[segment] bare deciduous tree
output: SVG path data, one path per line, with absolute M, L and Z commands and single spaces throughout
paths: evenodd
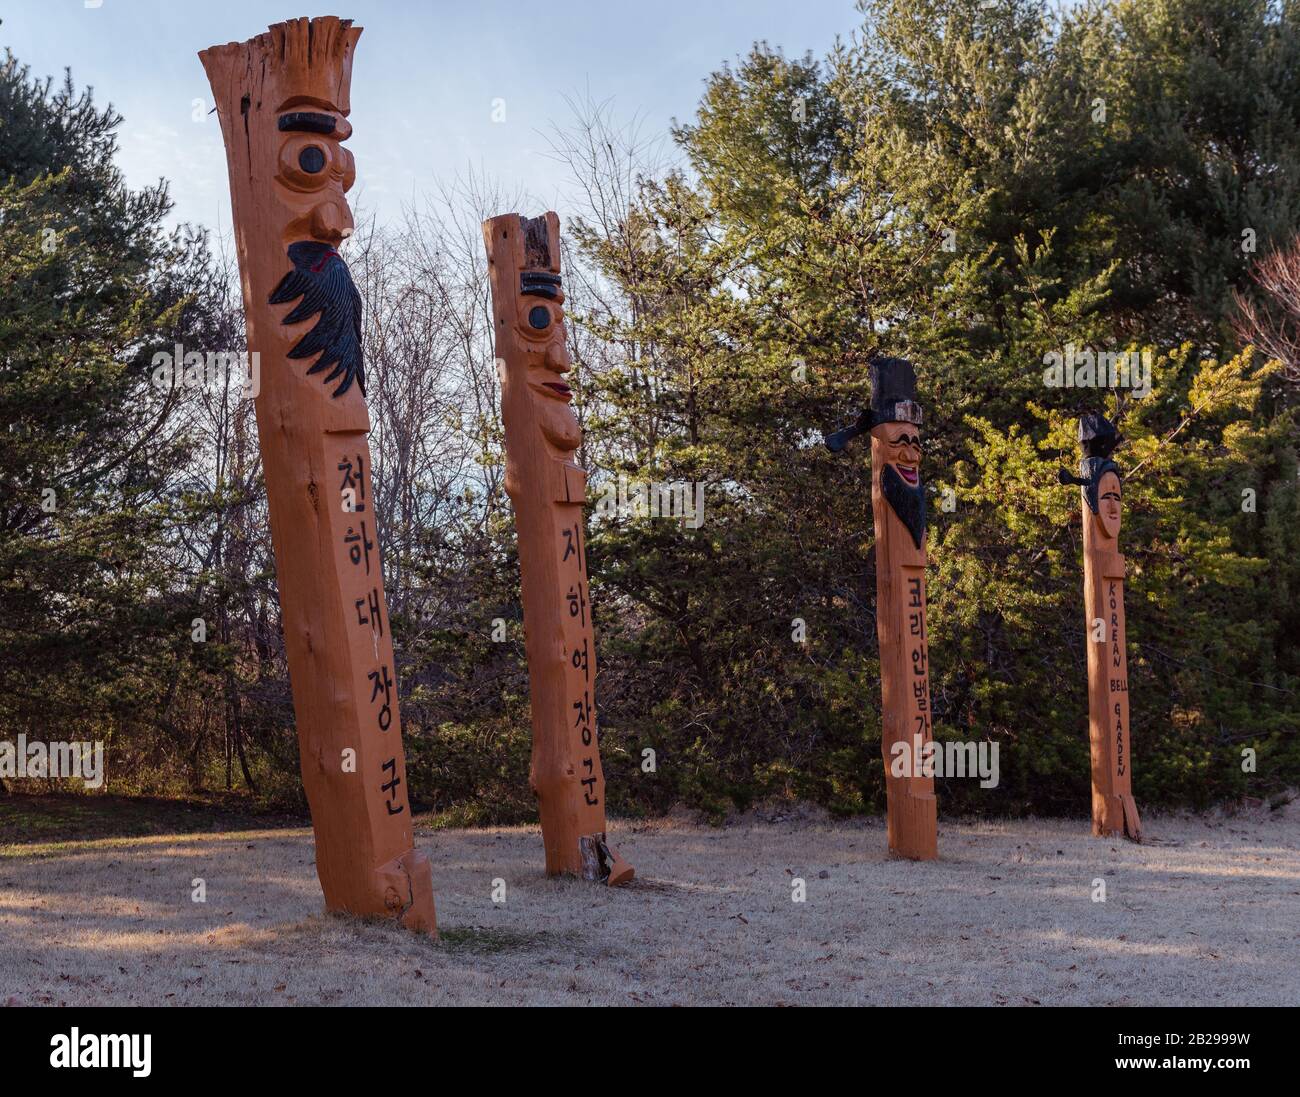
M 1291 384 L 1300 384 L 1300 235 L 1286 245 L 1273 249 L 1255 262 L 1250 276 L 1259 293 L 1253 296 L 1234 291 L 1234 331 L 1243 342 L 1255 344 L 1268 358 L 1282 361 L 1283 375 Z

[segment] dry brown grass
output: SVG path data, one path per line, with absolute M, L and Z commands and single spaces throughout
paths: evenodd
M 0 858 L 0 1002 L 32 1004 L 878 1004 L 1296 1004 L 1300 999 L 1300 814 L 1295 806 L 1268 815 L 1145 820 L 1161 843 L 1141 846 L 1090 838 L 1086 821 L 941 822 L 941 862 L 924 864 L 889 861 L 881 822 L 831 823 L 813 818 L 712 828 L 670 821 L 614 828 L 615 842 L 639 870 L 636 885 L 620 891 L 542 876 L 540 838 L 530 829 L 421 832 L 418 841 L 432 856 L 443 940 L 438 945 L 388 927 L 323 915 L 308 830 L 160 836 L 29 847 Z M 207 904 L 190 901 L 191 878 L 207 880 Z M 806 879 L 807 902 L 791 902 L 791 879 Z M 506 880 L 507 902 L 491 902 L 492 880 Z M 1093 878 L 1106 881 L 1107 902 L 1092 902 Z

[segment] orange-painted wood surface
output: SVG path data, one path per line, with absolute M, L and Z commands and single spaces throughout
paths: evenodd
M 547 874 L 571 874 L 617 886 L 633 878 L 633 868 L 614 851 L 606 839 L 605 783 L 600 759 L 595 706 L 596 657 L 587 570 L 584 510 L 586 476 L 573 457 L 581 442 L 581 430 L 571 405 L 572 393 L 565 379 L 569 362 L 564 323 L 558 216 L 549 213 L 531 220 L 512 214 L 491 218 L 482 226 L 490 273 L 507 458 L 506 488 L 514 506 L 521 572 L 525 642 L 530 678 L 533 739 L 530 781 L 538 798 Z
M 436 934 L 432 871 L 425 855 L 414 850 L 390 627 L 378 551 L 360 333 L 360 301 L 337 249 L 353 228 L 345 194 L 356 176 L 348 149 L 352 57 L 361 31 L 347 20 L 327 17 L 283 22 L 246 42 L 215 46 L 199 54 L 213 90 L 227 155 L 250 354 L 261 359 L 256 412 L 304 782 L 315 832 L 317 870 L 328 910 L 392 918 L 413 930 Z
M 904 359 L 879 356 L 871 360 L 871 406 L 852 427 L 827 437 L 827 446 L 838 453 L 851 438 L 869 431 L 871 451 L 871 493 L 875 534 L 876 618 L 880 660 L 882 750 L 886 781 L 888 844 L 893 856 L 926 861 L 937 857 L 937 805 L 930 752 L 933 739 L 929 684 L 929 658 L 926 613 L 926 496 L 921 474 L 921 409 L 916 400 L 914 367 Z
M 1118 547 L 1122 518 L 1122 470 L 1110 457 L 1121 439 L 1115 427 L 1104 416 L 1093 413 L 1079 418 L 1079 438 L 1083 454 L 1078 477 L 1062 469 L 1057 475 L 1061 483 L 1080 485 L 1083 528 L 1085 646 L 1087 654 L 1093 833 L 1099 836 L 1124 836 L 1141 840 L 1141 823 L 1132 791 L 1132 751 L 1125 609 L 1126 562 Z
M 933 742 L 930 708 L 928 639 L 926 628 L 926 542 L 923 535 L 920 546 L 882 491 L 882 475 L 887 467 L 914 471 L 920 484 L 919 424 L 887 423 L 871 429 L 873 515 L 876 541 L 877 629 L 880 653 L 882 704 L 882 748 L 886 770 L 888 842 L 891 853 L 904 858 L 925 860 L 937 858 L 937 808 L 933 776 L 924 766 L 926 744 Z M 903 744 L 911 761 L 904 777 L 893 774 L 896 744 Z

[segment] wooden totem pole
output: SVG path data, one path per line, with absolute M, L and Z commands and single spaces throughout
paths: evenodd
M 1124 596 L 1126 562 L 1118 547 L 1122 508 L 1122 473 L 1110 456 L 1120 439 L 1115 427 L 1100 414 L 1088 414 L 1079 419 L 1079 436 L 1083 454 L 1078 478 L 1061 469 L 1057 475 L 1061 483 L 1081 485 L 1083 500 L 1084 590 L 1089 697 L 1093 835 L 1101 836 L 1122 835 L 1139 842 L 1141 838 L 1141 823 L 1131 787 L 1132 754 L 1129 715 Z
M 933 742 L 928 685 L 928 645 L 926 627 L 926 500 L 919 472 L 921 409 L 915 398 L 915 375 L 911 362 L 879 356 L 870 365 L 872 393 L 870 409 L 862 413 L 856 424 L 825 438 L 831 451 L 840 452 L 854 435 L 870 432 L 877 597 L 876 614 L 882 685 L 882 748 L 886 774 L 888 843 L 893 855 L 918 860 L 937 859 L 937 808 L 929 753 Z
M 353 53 L 361 30 L 335 17 L 283 22 L 247 42 L 215 46 L 199 54 L 212 86 L 226 149 L 250 351 L 261 355 L 261 376 L 256 411 L 304 783 L 315 829 L 317 869 L 329 910 L 393 918 L 412 930 L 436 934 L 431 868 L 424 855 L 414 850 L 390 631 L 378 553 L 361 338 L 361 300 L 337 248 L 354 227 L 345 195 L 356 177 L 353 156 L 342 144 L 353 131 L 347 119 Z
M 502 385 L 502 408 L 507 458 L 506 487 L 515 510 L 531 696 L 533 740 L 530 782 L 538 799 L 547 874 L 572 874 L 614 886 L 629 881 L 635 872 L 606 842 L 605 783 L 599 754 L 594 695 L 596 664 L 588 588 L 584 523 L 585 473 L 572 459 L 582 435 L 571 405 L 572 393 L 564 379 L 569 363 L 563 319 L 558 216 L 552 212 L 530 220 L 511 213 L 483 223 L 494 307 L 496 354 Z

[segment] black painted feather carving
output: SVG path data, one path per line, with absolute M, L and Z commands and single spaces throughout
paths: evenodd
M 335 248 L 323 243 L 309 241 L 291 244 L 287 253 L 295 268 L 284 276 L 269 298 L 270 304 L 282 304 L 302 298 L 281 322 L 285 324 L 300 323 L 319 313 L 318 321 L 287 354 L 292 359 L 305 359 L 320 355 L 306 373 L 315 374 L 333 365 L 332 371 L 322 379 L 327 384 L 342 378 L 331 395 L 336 398 L 347 392 L 354 380 L 364 397 L 365 387 L 361 324 L 361 298 L 352 281 L 347 266 Z

